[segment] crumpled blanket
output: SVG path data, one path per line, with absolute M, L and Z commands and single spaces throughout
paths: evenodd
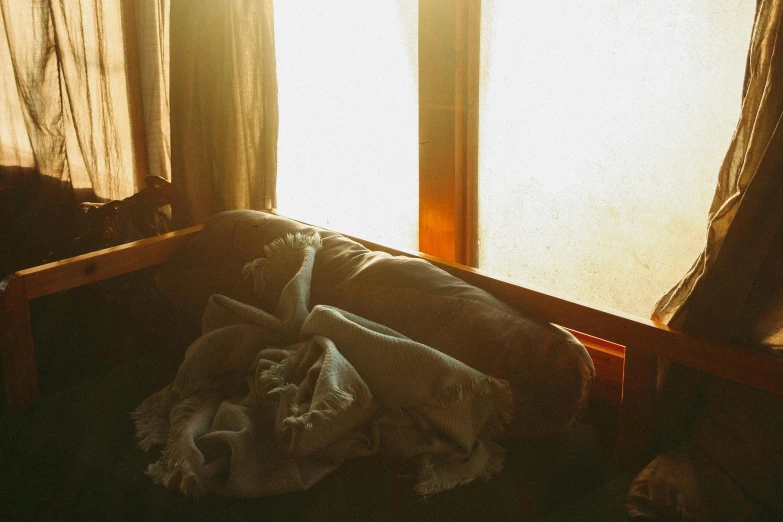
M 289 235 L 265 246 L 265 256 L 246 265 L 245 274 L 252 280 L 260 308 L 218 294 L 211 297 L 203 316 L 202 336 L 191 345 L 173 382 L 144 401 L 133 414 L 139 446 L 146 450 L 163 445 L 162 457 L 146 470 L 154 482 L 190 495 L 211 494 L 245 497 L 263 496 L 307 489 L 348 459 L 380 452 L 403 459 L 417 459 L 419 472 L 416 493 L 427 496 L 480 478 L 487 479 L 502 469 L 504 450 L 495 440 L 510 419 L 512 400 L 508 383 L 483 374 L 438 351 L 410 339 L 386 327 L 333 307 L 320 305 L 309 309 L 310 281 L 320 236 Z

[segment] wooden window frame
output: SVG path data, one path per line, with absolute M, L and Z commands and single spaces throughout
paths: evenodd
M 478 163 L 481 0 L 419 0 L 418 52 L 419 60 L 419 250 L 425 258 L 447 270 L 453 262 L 475 269 L 478 265 Z M 782 366 L 773 357 L 747 352 L 742 357 L 754 359 L 753 368 L 745 367 L 742 378 L 725 372 L 736 353 L 724 345 L 713 345 L 704 340 L 677 332 L 676 340 L 687 340 L 687 344 L 673 350 L 668 335 L 675 332 L 663 324 L 619 312 L 590 307 L 535 291 L 521 300 L 521 293 L 508 291 L 515 282 L 479 271 L 465 271 L 463 266 L 460 277 L 485 289 L 512 304 L 530 304 L 528 297 L 539 304 L 552 298 L 552 308 L 536 310 L 545 320 L 568 327 L 587 348 L 596 365 L 597 377 L 591 394 L 601 401 L 621 406 L 622 415 L 618 454 L 640 456 L 650 447 L 658 373 L 659 357 L 780 395 L 783 389 L 765 374 L 767 363 L 780 373 Z M 649 337 L 636 329 L 642 324 L 650 326 Z
M 419 93 L 419 251 L 468 266 L 477 266 L 478 238 L 477 234 L 478 216 L 477 202 L 478 178 L 478 127 L 480 56 L 480 0 L 420 0 L 418 29 Z

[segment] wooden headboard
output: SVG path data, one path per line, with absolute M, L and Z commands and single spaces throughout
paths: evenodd
M 475 269 L 416 252 L 402 251 L 357 238 L 353 238 L 370 249 L 401 255 L 422 258 L 475 286 L 482 288 L 510 304 L 534 310 L 541 318 L 570 330 L 586 345 L 596 363 L 598 389 L 603 384 L 604 398 L 621 406 L 620 429 L 616 450 L 617 459 L 633 467 L 643 464 L 651 444 L 653 409 L 657 383 L 658 358 L 662 357 L 710 374 L 783 396 L 783 358 L 749 351 L 739 347 L 715 343 L 674 330 L 653 321 L 572 301 Z M 38 382 L 30 317 L 29 302 L 33 299 L 160 264 L 202 228 L 197 226 L 167 234 L 16 272 L 0 282 L 0 350 L 4 374 L 6 400 L 9 412 L 13 413 L 39 398 Z M 616 401 L 611 400 L 616 388 Z

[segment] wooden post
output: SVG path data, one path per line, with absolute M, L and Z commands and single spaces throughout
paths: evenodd
M 9 413 L 14 413 L 39 397 L 38 382 L 29 307 L 24 279 L 11 274 L 0 283 L 0 305 L 4 309 L 3 322 L 0 326 L 0 352 L 4 374 L 5 395 Z
M 650 460 L 652 450 L 658 363 L 658 357 L 643 350 L 626 347 L 623 376 L 623 388 L 620 430 L 616 452 L 617 463 L 623 470 L 638 471 Z

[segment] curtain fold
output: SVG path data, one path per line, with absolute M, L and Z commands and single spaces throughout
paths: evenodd
M 276 207 L 275 190 L 278 116 L 277 111 L 277 85 L 274 46 L 274 27 L 271 0 L 172 0 L 170 37 L 171 49 L 171 163 L 174 194 L 174 220 L 179 224 L 204 222 L 213 214 L 222 210 L 243 208 L 270 209 Z
M 40 2 L 16 2 L 12 0 L 3 0 L 0 5 L 3 21 L 4 43 L 8 51 L 7 62 L 11 67 L 4 70 L 4 90 L 1 102 L 7 108 L 3 128 L 14 130 L 13 135 L 5 137 L 3 164 L 10 166 L 13 152 L 28 156 L 25 166 L 34 166 L 47 175 L 64 181 L 70 179 L 66 159 L 63 98 L 60 94 L 61 83 L 60 70 L 55 43 L 55 33 L 52 12 L 49 6 Z M 14 82 L 5 76 L 10 72 Z
M 124 153 L 121 141 L 128 124 L 114 108 L 121 107 L 126 96 L 122 66 L 122 42 L 116 45 L 105 37 L 115 31 L 119 17 L 103 3 L 27 2 L 4 0 L 2 4 L 3 22 L 26 130 L 30 142 L 36 170 L 45 175 L 70 183 L 76 188 L 92 188 L 99 197 L 114 198 L 128 196 L 133 190 L 132 167 Z
M 682 281 L 656 303 L 652 317 L 686 332 L 721 342 L 741 344 L 750 348 L 783 353 L 783 272 L 779 267 L 783 251 L 783 90 L 783 0 L 761 0 L 758 5 L 748 56 L 745 86 L 740 119 L 719 174 L 716 191 L 710 212 L 706 247 Z M 685 437 L 694 418 L 706 403 L 708 377 L 695 370 L 677 365 L 669 365 L 663 362 L 659 378 L 658 436 L 662 447 L 673 447 Z
M 741 117 L 719 174 L 717 187 L 710 212 L 706 247 L 684 279 L 659 300 L 653 311 L 653 318 L 699 336 L 783 355 L 783 148 L 783 0 L 759 0 L 748 58 Z M 697 520 L 711 520 L 735 512 L 731 519 L 776 520 L 783 518 L 783 497 L 779 496 L 783 479 L 783 449 L 780 444 L 780 434 L 783 429 L 783 399 L 749 387 L 707 375 L 681 365 L 661 365 L 656 429 L 661 450 L 667 450 L 638 475 L 629 493 L 627 506 L 631 515 L 657 515 L 674 513 Z M 692 463 L 688 469 L 667 472 L 664 463 L 683 458 Z M 718 494 L 722 484 L 732 491 Z
M 139 111 L 133 122 L 134 127 L 143 130 L 143 143 L 135 143 L 144 157 L 137 162 L 137 172 L 139 169 L 138 163 L 144 161 L 147 174 L 170 179 L 171 165 L 169 92 L 170 78 L 169 70 L 170 62 L 169 29 L 170 0 L 146 0 L 142 3 L 131 0 L 123 0 L 123 23 L 127 64 L 129 72 L 128 88 L 131 106 Z
M 65 190 L 88 189 L 101 199 L 121 199 L 134 193 L 143 183 L 144 174 L 150 172 L 168 177 L 167 159 L 168 139 L 167 88 L 167 0 L 151 2 L 131 2 L 127 0 L 108 0 L 85 2 L 46 0 L 23 1 L 1 0 L 2 28 L 0 54 L 3 78 L 0 102 L 3 106 L 0 160 L 4 166 L 32 167 L 36 173 L 61 181 Z M 141 49 L 129 48 L 128 43 L 139 44 Z
M 733 341 L 779 349 L 783 347 L 780 341 L 783 322 L 770 321 L 771 317 L 783 318 L 783 300 L 780 294 L 781 282 L 774 262 L 779 252 L 783 222 L 783 58 L 783 38 L 781 23 L 782 1 L 759 1 L 749 52 L 744 98 L 739 122 L 718 176 L 717 188 L 710 210 L 706 247 L 686 276 L 655 304 L 653 318 L 694 334 L 725 342 Z M 749 312 L 764 324 L 759 326 Z

